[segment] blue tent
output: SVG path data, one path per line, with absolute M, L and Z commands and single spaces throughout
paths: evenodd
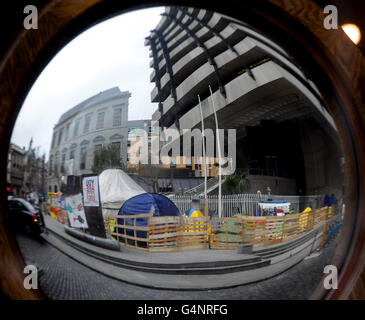
M 173 202 L 165 196 L 161 194 L 152 194 L 144 193 L 133 197 L 127 200 L 122 206 L 117 215 L 133 215 L 153 213 L 154 216 L 179 216 L 179 210 Z M 147 226 L 147 218 L 136 219 L 136 226 Z M 146 231 L 137 231 L 137 237 L 146 238 L 147 234 Z M 134 219 L 126 219 L 126 225 L 134 225 Z M 124 228 L 118 228 L 118 233 L 123 234 L 124 232 Z M 127 230 L 127 235 L 134 235 L 134 232 L 131 230 Z M 123 224 L 123 219 L 118 219 L 118 224 Z

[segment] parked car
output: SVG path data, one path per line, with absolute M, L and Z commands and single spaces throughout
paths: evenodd
M 45 226 L 42 214 L 40 210 L 36 208 L 27 201 L 21 198 L 11 197 L 13 198 L 8 199 L 8 206 L 10 213 L 10 227 L 15 231 L 23 231 L 30 235 L 36 236 L 40 234 L 45 231 Z

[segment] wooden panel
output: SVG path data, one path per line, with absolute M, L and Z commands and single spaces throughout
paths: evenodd
M 208 239 L 209 241 L 208 232 L 208 222 L 209 218 L 205 217 L 201 218 L 167 217 L 153 217 L 150 219 L 149 246 L 150 251 L 174 251 L 198 249 L 209 248 Z
M 147 250 L 149 241 L 148 239 L 150 231 L 150 228 L 148 224 L 153 214 L 139 214 L 135 215 L 109 215 L 105 218 L 106 228 L 107 233 L 115 239 L 117 239 L 121 244 L 129 247 L 133 247 L 139 249 Z M 146 220 L 146 226 L 137 226 L 137 220 Z M 142 231 L 146 234 L 146 237 L 142 237 L 137 234 Z

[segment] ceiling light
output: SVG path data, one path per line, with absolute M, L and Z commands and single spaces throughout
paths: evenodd
M 360 30 L 357 26 L 353 24 L 348 23 L 343 25 L 342 24 L 342 28 L 347 35 L 356 45 L 360 42 L 361 38 L 361 34 Z

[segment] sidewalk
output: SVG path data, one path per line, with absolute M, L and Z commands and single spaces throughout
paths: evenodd
M 49 216 L 45 216 L 45 221 L 49 233 L 41 235 L 46 241 L 73 259 L 90 268 L 109 277 L 129 283 L 153 288 L 183 290 L 199 290 L 227 288 L 250 283 L 266 279 L 278 274 L 304 259 L 310 252 L 313 241 L 309 240 L 300 246 L 287 253 L 282 254 L 282 259 L 277 259 L 278 263 L 270 264 L 270 260 L 253 255 L 239 254 L 234 250 L 195 250 L 179 252 L 170 252 L 162 253 L 141 251 L 121 246 L 121 252 L 104 249 L 79 240 L 67 234 L 63 225 Z

